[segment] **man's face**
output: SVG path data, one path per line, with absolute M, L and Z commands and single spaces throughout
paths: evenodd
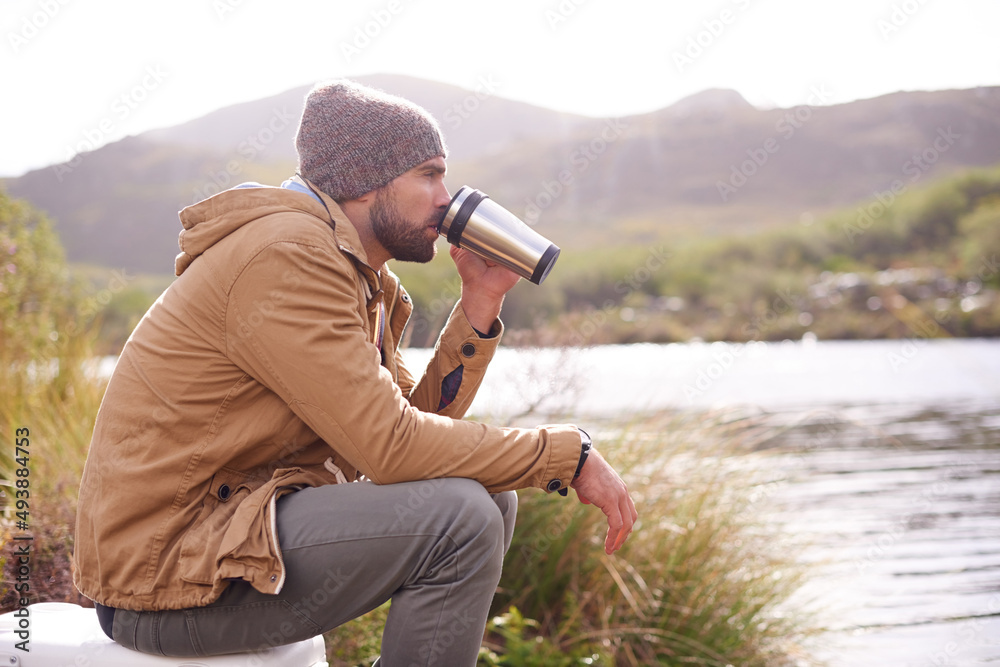
M 443 182 L 446 168 L 444 158 L 437 157 L 422 163 L 402 174 L 387 185 L 377 191 L 369 213 L 373 232 L 377 241 L 397 260 L 426 263 L 432 259 L 436 252 L 437 229 L 450 203 L 450 196 Z

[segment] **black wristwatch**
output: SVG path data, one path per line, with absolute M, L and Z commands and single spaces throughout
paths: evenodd
M 589 434 L 582 429 L 577 428 L 581 434 L 582 445 L 580 458 L 574 476 L 574 480 L 579 476 L 592 448 L 592 440 Z
M 573 478 L 574 480 L 579 476 L 592 448 L 592 440 L 589 434 L 582 429 L 578 429 L 581 435 L 581 452 L 578 464 Z M 558 490 L 558 493 L 563 496 L 568 496 L 568 489 L 564 487 Z

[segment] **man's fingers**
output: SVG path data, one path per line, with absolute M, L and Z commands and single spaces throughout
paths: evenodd
M 608 520 L 609 528 L 606 539 L 605 550 L 610 555 L 619 549 L 621 544 L 623 535 L 628 535 L 624 530 L 624 522 L 621 513 L 616 506 L 614 511 L 608 513 Z
M 620 530 L 617 542 L 615 548 L 616 551 L 622 547 L 627 539 L 630 535 L 634 524 L 634 520 L 630 521 Z
M 606 553 L 611 554 L 617 551 L 622 547 L 632 531 L 633 526 L 638 517 L 634 504 L 630 496 L 626 492 L 616 508 L 617 512 L 608 514 L 609 529 L 606 541 Z
M 608 555 L 613 554 L 617 549 L 616 545 L 618 537 L 617 536 L 617 531 L 614 529 L 609 527 L 609 529 L 606 537 L 605 550 Z
M 623 515 L 630 517 L 629 528 L 631 531 L 631 526 L 638 520 L 638 514 L 633 501 L 629 494 L 626 492 L 624 499 L 624 506 L 625 504 Z

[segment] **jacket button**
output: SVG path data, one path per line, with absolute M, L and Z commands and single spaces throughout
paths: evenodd
M 474 344 L 470 343 L 466 343 L 461 347 L 461 352 L 465 357 L 469 358 L 473 357 L 476 353 L 476 348 Z
M 553 492 L 558 491 L 562 486 L 562 482 L 558 479 L 553 479 L 548 483 L 546 488 L 549 492 Z
M 220 500 L 225 501 L 230 497 L 231 493 L 231 488 L 226 484 L 222 484 L 224 485 L 220 486 L 217 493 Z
M 401 299 L 404 303 L 408 303 L 410 302 L 410 298 L 408 294 L 404 292 L 401 295 Z

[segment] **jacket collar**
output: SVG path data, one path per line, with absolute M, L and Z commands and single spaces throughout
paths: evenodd
M 179 235 L 180 254 L 175 258 L 175 274 L 179 275 L 200 255 L 217 242 L 247 223 L 263 216 L 284 211 L 298 211 L 311 215 L 330 227 L 336 243 L 341 250 L 351 256 L 371 274 L 373 283 L 375 272 L 370 267 L 357 230 L 337 203 L 307 180 L 301 179 L 317 196 L 290 189 L 265 186 L 252 187 L 240 187 L 225 191 L 180 211 L 179 218 L 184 228 Z

